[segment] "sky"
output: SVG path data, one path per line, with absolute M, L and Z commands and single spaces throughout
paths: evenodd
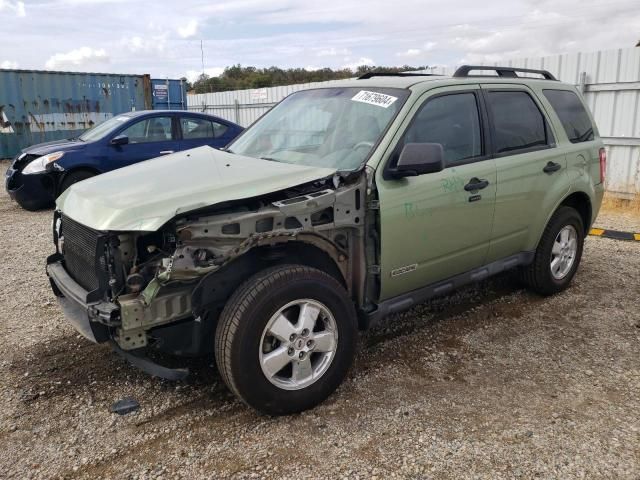
M 406 0 L 309 0 L 191 0 L 146 2 L 131 0 L 0 0 L 0 68 L 10 68 L 148 74 L 155 78 L 196 78 L 202 71 L 201 41 L 204 55 L 204 72 L 217 76 L 225 66 L 237 64 L 267 67 L 342 68 L 363 65 L 456 65 L 562 53 L 632 47 L 640 40 L 640 5 L 637 0 L 503 0 L 489 1 L 467 0 L 428 1 Z

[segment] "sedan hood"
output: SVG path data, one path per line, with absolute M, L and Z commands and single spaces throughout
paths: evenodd
M 70 151 L 86 147 L 86 143 L 81 141 L 68 139 L 69 140 L 59 140 L 37 144 L 24 149 L 22 151 L 27 154 L 40 156 L 59 151 Z
M 88 179 L 73 185 L 57 199 L 57 206 L 64 214 L 81 223 L 96 230 L 129 231 L 155 231 L 178 214 L 228 201 L 245 199 L 274 192 L 324 178 L 336 173 L 334 169 L 320 168 L 288 164 L 252 158 L 224 152 L 206 146 L 157 158 Z

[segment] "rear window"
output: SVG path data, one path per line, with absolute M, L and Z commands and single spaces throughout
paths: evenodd
M 578 143 L 594 140 L 594 135 L 593 126 L 587 112 L 577 94 L 573 92 L 564 90 L 542 90 L 545 96 L 552 106 L 559 118 L 571 143 Z
M 195 117 L 181 117 L 181 126 L 183 135 L 183 139 L 217 138 L 221 137 L 227 129 L 227 126 L 207 119 Z
M 494 133 L 495 148 L 497 153 L 503 153 L 534 149 L 536 147 L 543 147 L 548 144 L 545 120 L 542 114 L 529 94 L 522 91 L 489 91 L 488 96 L 488 103 L 492 114 Z

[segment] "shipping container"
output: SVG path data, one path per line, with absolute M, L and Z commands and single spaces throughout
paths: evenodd
M 78 136 L 81 132 L 120 113 L 151 108 L 150 79 L 148 75 L 133 75 L 17 70 L 0 70 L 0 159 L 15 156 L 22 148 L 33 144 Z
M 152 79 L 152 101 L 154 110 L 182 110 L 187 108 L 186 87 L 182 80 L 168 79 Z
M 22 70 L 0 70 L 0 158 L 10 158 L 16 155 L 21 149 L 34 144 L 77 136 L 85 130 L 114 116 L 128 111 L 151 109 L 186 109 L 186 90 L 181 80 L 150 79 L 149 75 L 140 75 Z

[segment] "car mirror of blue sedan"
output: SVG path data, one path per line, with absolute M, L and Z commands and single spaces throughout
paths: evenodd
M 111 145 L 118 146 L 125 145 L 129 143 L 129 137 L 126 135 L 119 135 L 115 137 L 110 141 Z

